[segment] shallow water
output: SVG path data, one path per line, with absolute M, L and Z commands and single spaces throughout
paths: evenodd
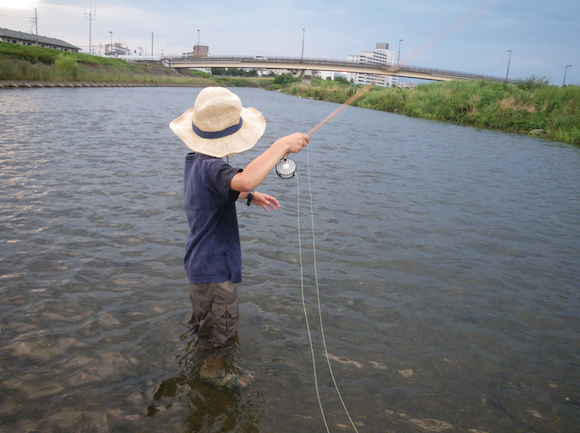
M 244 259 L 244 281 L 240 287 L 241 321 L 234 362 L 256 372 L 256 384 L 242 392 L 218 390 L 199 381 L 199 353 L 186 325 L 190 310 L 182 259 L 186 225 L 181 202 L 183 157 L 187 151 L 166 125 L 191 105 L 199 89 L 113 88 L 109 89 L 13 89 L 0 91 L 0 331 L 0 430 L 15 432 L 48 431 L 142 432 L 239 431 L 326 431 L 324 417 L 330 431 L 407 432 L 439 431 L 480 432 L 560 432 L 580 429 L 579 265 L 580 237 L 580 148 L 522 136 L 415 119 L 350 107 L 314 134 L 308 151 L 295 156 L 298 178 L 283 181 L 272 174 L 259 189 L 278 197 L 283 207 L 268 214 L 256 207 L 238 206 Z M 246 105 L 260 109 L 269 123 L 265 136 L 249 154 L 230 158 L 230 164 L 243 166 L 278 137 L 296 130 L 309 131 L 337 106 L 254 89 L 233 89 Z M 323 418 L 316 393 L 310 345 L 303 309 L 302 289 L 311 332 Z M 352 423 L 346 415 L 329 371 L 329 364 Z M 320 290 L 321 322 L 315 287 Z M 313 205 L 314 238 L 310 210 Z

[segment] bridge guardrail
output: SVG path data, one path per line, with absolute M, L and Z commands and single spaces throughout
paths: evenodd
M 271 56 L 258 58 L 247 56 L 217 56 L 215 57 L 193 58 L 192 57 L 172 58 L 168 61 L 171 63 L 185 63 L 189 62 L 204 63 L 234 63 L 244 64 L 261 63 L 289 63 L 298 65 L 305 64 L 310 64 L 315 67 L 317 65 L 323 65 L 339 67 L 352 67 L 354 66 L 365 69 L 379 69 L 385 72 L 391 70 L 395 71 L 414 72 L 453 78 L 464 78 L 486 80 L 505 82 L 504 78 L 481 74 L 462 72 L 442 69 L 430 68 L 408 65 L 395 65 L 389 66 L 366 63 L 352 62 L 341 60 L 324 59 L 314 58 L 296 58 Z M 513 82 L 513 80 L 508 81 Z

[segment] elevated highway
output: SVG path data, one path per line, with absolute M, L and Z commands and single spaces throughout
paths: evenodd
M 285 57 L 243 57 L 239 56 L 229 57 L 216 57 L 194 58 L 164 58 L 163 63 L 167 66 L 173 68 L 210 68 L 214 67 L 227 68 L 277 69 L 292 70 L 327 71 L 373 74 L 439 81 L 464 80 L 488 80 L 506 82 L 503 78 L 477 74 L 405 65 L 395 65 L 387 68 L 373 65 L 337 60 L 289 58 Z

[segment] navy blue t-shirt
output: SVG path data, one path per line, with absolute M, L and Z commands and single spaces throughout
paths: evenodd
M 240 193 L 229 189 L 232 177 L 242 170 L 233 168 L 221 159 L 197 153 L 191 153 L 186 156 L 184 176 L 184 207 L 190 230 L 186 240 L 186 249 L 184 265 L 190 283 L 216 283 L 230 280 L 234 283 L 241 283 L 241 251 L 235 203 Z

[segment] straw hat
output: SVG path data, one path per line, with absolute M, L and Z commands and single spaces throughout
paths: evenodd
M 219 87 L 207 87 L 201 91 L 197 97 L 193 108 L 186 111 L 178 118 L 172 121 L 169 126 L 176 135 L 191 149 L 196 152 L 219 158 L 243 152 L 252 148 L 263 134 L 266 126 L 265 121 L 261 113 L 253 108 L 243 108 L 239 97 L 227 89 Z

